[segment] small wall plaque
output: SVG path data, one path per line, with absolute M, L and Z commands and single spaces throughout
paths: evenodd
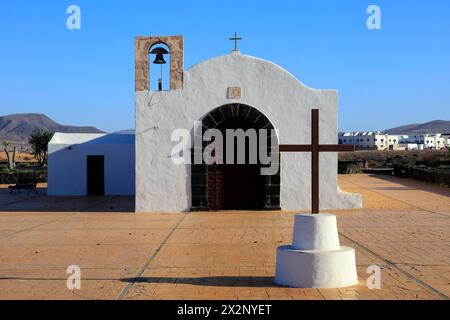
M 242 92 L 241 87 L 228 87 L 228 99 L 241 99 L 241 96 Z

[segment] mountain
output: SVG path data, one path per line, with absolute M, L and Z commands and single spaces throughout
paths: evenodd
M 74 133 L 103 133 L 102 131 L 94 127 L 81 127 L 65 125 L 60 124 L 47 117 L 46 115 L 40 114 L 26 113 L 28 114 L 13 114 L 0 117 L 0 143 L 7 140 L 20 145 L 27 145 L 30 134 L 37 129 L 42 129 L 53 132 Z
M 441 133 L 446 134 L 444 133 L 450 134 L 450 121 L 437 120 L 421 124 L 415 124 L 407 125 L 385 130 L 386 133 L 391 134 L 403 134 L 408 135 L 422 133 Z

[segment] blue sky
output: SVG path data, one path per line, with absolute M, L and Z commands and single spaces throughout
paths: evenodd
M 424 122 L 437 119 L 450 120 L 450 0 L 410 1 L 318 0 L 312 1 L 290 0 L 280 1 L 250 0 L 203 1 L 199 0 L 146 0 L 110 1 L 106 0 L 36 1 L 0 0 L 0 114 L 31 112 L 44 113 L 62 124 L 92 125 L 107 131 L 134 128 L 134 35 L 185 35 L 185 68 L 214 56 L 229 53 L 233 45 L 228 39 L 236 30 L 244 39 L 240 44 L 241 52 L 273 61 L 289 71 L 308 86 L 317 88 L 340 89 L 340 130 L 370 130 L 385 129 L 404 124 Z M 366 26 L 366 8 L 372 4 L 380 5 L 382 15 L 382 30 L 369 31 Z M 81 30 L 67 30 L 66 25 L 66 9 L 71 3 L 81 7 Z

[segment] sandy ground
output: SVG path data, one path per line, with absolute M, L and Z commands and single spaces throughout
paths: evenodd
M 45 189 L 41 189 L 39 196 L 22 194 L 10 195 L 6 189 L 0 189 L 0 299 L 447 299 L 450 295 L 450 190 L 421 182 L 380 176 L 353 175 L 339 177 L 340 187 L 347 191 L 361 193 L 364 197 L 365 209 L 337 211 L 341 243 L 356 248 L 359 279 L 359 286 L 342 289 L 297 289 L 277 287 L 273 283 L 276 247 L 291 242 L 294 212 L 225 212 L 211 213 L 133 214 L 133 198 L 112 197 L 92 198 L 67 197 L 59 198 L 45 196 Z M 78 265 L 81 269 L 81 290 L 69 290 L 66 285 L 68 275 L 66 271 L 69 265 Z M 381 290 L 367 289 L 367 268 L 372 265 L 381 266 Z
M 16 153 L 16 162 L 36 162 L 36 160 L 33 156 L 33 155 L 26 153 Z M 7 157 L 1 146 L 0 147 L 0 162 L 5 162 L 7 161 Z M 12 152 L 10 152 L 11 157 L 12 156 Z

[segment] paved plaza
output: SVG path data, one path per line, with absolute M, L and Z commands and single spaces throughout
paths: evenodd
M 45 196 L 45 186 L 39 190 L 39 195 L 9 194 L 3 185 L 0 190 L 0 299 L 447 299 L 450 295 L 450 189 L 425 183 L 386 176 L 348 175 L 339 177 L 339 186 L 345 191 L 363 194 L 365 209 L 337 211 L 341 243 L 356 248 L 359 282 L 358 286 L 342 289 L 297 289 L 274 286 L 275 259 L 276 249 L 279 245 L 291 243 L 294 212 L 145 213 L 134 214 L 134 198 L 116 197 L 89 198 Z M 71 265 L 78 265 L 81 269 L 81 290 L 68 290 L 66 268 Z M 381 290 L 367 289 L 367 267 L 377 264 L 381 269 Z

